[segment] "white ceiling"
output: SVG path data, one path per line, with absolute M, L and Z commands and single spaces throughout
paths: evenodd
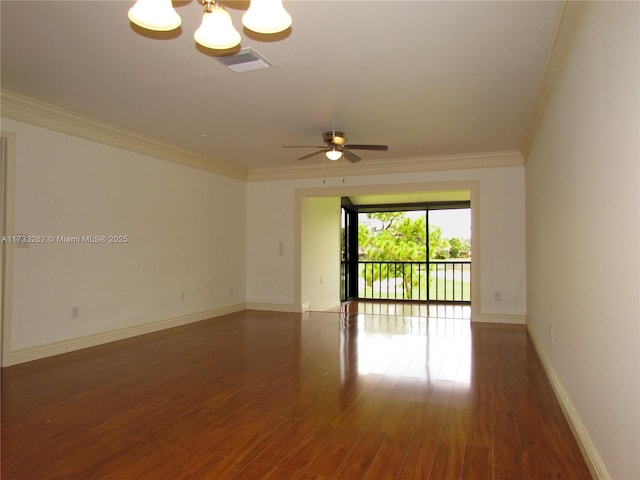
M 357 151 L 366 160 L 398 159 L 522 150 L 541 76 L 561 7 L 561 2 L 491 1 L 284 1 L 294 23 L 289 33 L 275 40 L 242 31 L 242 47 L 251 47 L 274 64 L 272 69 L 237 74 L 225 68 L 211 53 L 196 47 L 192 36 L 200 21 L 202 8 L 197 2 L 174 2 L 183 20 L 180 32 L 163 39 L 139 33 L 128 21 L 127 12 L 134 1 L 1 1 L 1 88 L 168 142 L 218 161 L 248 169 L 271 167 L 295 167 L 305 162 L 323 162 L 321 155 L 300 162 L 295 159 L 314 150 L 281 148 L 285 145 L 322 145 L 322 131 L 333 129 L 345 131 L 351 143 L 379 143 L 389 145 L 389 152 Z M 225 2 L 239 31 L 246 2 Z

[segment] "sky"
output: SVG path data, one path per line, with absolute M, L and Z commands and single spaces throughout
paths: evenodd
M 443 238 L 450 238 L 471 239 L 471 226 L 470 209 L 454 209 L 452 210 L 434 210 L 430 211 L 429 223 L 432 225 L 437 225 L 441 227 Z

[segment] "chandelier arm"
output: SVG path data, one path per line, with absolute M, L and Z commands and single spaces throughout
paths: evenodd
M 220 6 L 219 4 L 219 0 L 198 0 L 201 5 L 205 8 L 205 12 L 207 13 L 211 13 L 216 6 Z

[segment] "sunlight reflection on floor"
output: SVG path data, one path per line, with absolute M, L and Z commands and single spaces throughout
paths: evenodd
M 471 373 L 471 336 L 469 315 L 470 309 L 465 306 L 435 306 L 443 308 L 438 309 L 430 306 L 429 314 L 441 314 L 448 313 L 451 317 L 429 316 L 411 316 L 388 313 L 408 310 L 405 306 L 396 304 L 366 306 L 361 304 L 357 314 L 344 314 L 341 332 L 341 348 L 342 363 L 347 364 L 356 361 L 359 375 L 377 374 L 398 377 L 421 378 L 425 380 L 435 378 L 469 384 Z M 350 351 L 355 347 L 356 351 Z

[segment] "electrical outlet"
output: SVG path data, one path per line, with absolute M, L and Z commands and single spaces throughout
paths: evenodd
M 79 306 L 72 306 L 71 309 L 71 318 L 74 319 L 79 319 Z
M 501 301 L 501 292 L 497 291 L 495 292 L 494 293 L 494 301 L 498 302 Z
M 181 302 L 184 302 L 186 297 L 185 292 L 181 292 L 180 297 Z
M 554 341 L 554 336 L 553 325 L 551 324 L 549 324 L 549 339 L 552 344 Z

